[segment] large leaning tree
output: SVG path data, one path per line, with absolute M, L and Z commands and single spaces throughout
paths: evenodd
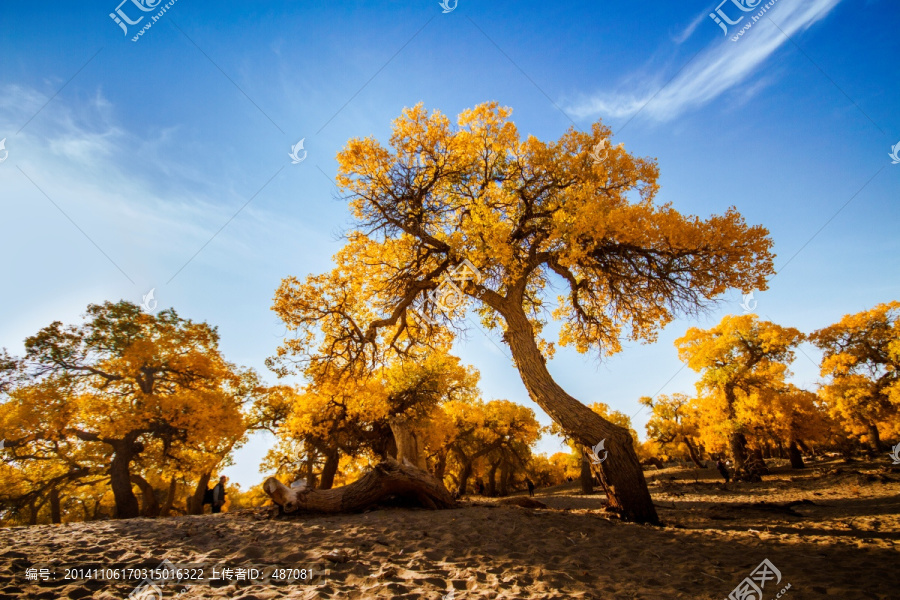
M 652 341 L 659 329 L 680 313 L 696 312 L 729 288 L 764 289 L 773 270 L 767 229 L 748 225 L 734 208 L 705 220 L 680 214 L 668 204 L 656 205 L 658 168 L 654 160 L 635 157 L 609 143 L 610 129 L 597 122 L 589 133 L 570 130 L 553 143 L 520 136 L 507 108 L 489 102 L 460 114 L 456 127 L 439 111 L 429 115 L 421 105 L 405 110 L 394 123 L 389 148 L 371 138 L 351 140 L 338 155 L 337 185 L 348 196 L 356 222 L 345 247 L 336 254 L 334 271 L 305 279 L 285 278 L 276 294 L 274 310 L 298 335 L 281 346 L 277 360 L 342 366 L 383 361 L 386 353 L 408 353 L 445 339 L 462 325 L 461 313 L 472 300 L 485 327 L 501 331 L 530 396 L 575 440 L 590 447 L 605 439 L 609 453 L 599 472 L 611 509 L 634 521 L 656 523 L 658 519 L 628 432 L 596 414 L 557 385 L 546 366 L 555 346 L 540 334 L 549 317 L 562 321 L 558 342 L 584 352 L 595 350 L 602 356 L 621 351 L 621 338 Z M 550 291 L 563 287 L 557 306 L 550 312 L 546 304 Z

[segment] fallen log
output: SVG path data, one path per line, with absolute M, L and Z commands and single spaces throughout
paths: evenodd
M 287 513 L 302 511 L 333 513 L 359 512 L 391 498 L 401 498 L 412 501 L 422 507 L 432 509 L 456 508 L 457 503 L 441 481 L 408 462 L 402 463 L 387 458 L 352 484 L 326 490 L 292 489 L 273 477 L 266 480 L 263 488 L 273 501 Z

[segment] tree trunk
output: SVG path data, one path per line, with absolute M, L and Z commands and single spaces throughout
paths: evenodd
M 786 453 L 784 449 L 783 441 L 779 438 L 776 443 L 778 445 L 776 446 L 778 453 L 778 458 L 782 458 L 782 459 L 786 457 Z
M 419 436 L 414 432 L 414 425 L 406 416 L 394 416 L 389 418 L 389 424 L 395 440 L 397 448 L 397 452 L 396 459 L 402 463 L 404 459 L 408 460 L 412 465 L 422 470 L 427 470 L 425 455 L 423 444 Z
M 318 488 L 322 490 L 327 490 L 333 487 L 335 477 L 339 466 L 340 455 L 337 448 L 328 448 L 325 453 L 325 461 L 321 475 Z
M 188 514 L 193 515 L 198 515 L 203 514 L 203 498 L 208 488 L 209 481 L 211 477 L 211 472 L 206 472 L 201 474 L 200 478 L 197 483 L 195 490 L 191 497 L 188 498 L 187 507 Z
M 581 492 L 584 494 L 593 494 L 593 476 L 590 461 L 584 456 L 582 456 L 581 461 L 580 481 L 581 487 Z
M 159 512 L 159 516 L 168 516 L 173 507 L 176 491 L 176 479 L 174 475 L 170 479 L 169 487 L 166 498 Z
M 534 331 L 520 304 L 514 301 L 503 305 L 501 312 L 507 324 L 506 338 L 523 382 L 531 398 L 578 443 L 591 447 L 606 439 L 607 458 L 599 467 L 600 481 L 608 497 L 608 510 L 617 512 L 625 519 L 643 523 L 660 524 L 629 431 L 608 421 L 568 394 L 557 384 L 548 371 L 543 356 L 536 343 Z
M 472 472 L 472 466 L 473 466 L 471 461 L 466 461 L 464 464 L 459 476 L 459 483 L 457 489 L 457 496 L 461 497 L 466 494 L 467 488 L 467 482 Z
M 488 496 L 493 497 L 497 495 L 496 474 L 498 468 L 501 462 L 497 461 L 490 464 L 488 475 L 488 482 L 486 490 Z
M 446 469 L 447 455 L 447 451 L 442 451 L 438 454 L 435 466 L 435 477 L 438 479 L 443 481 Z
M 870 422 L 867 426 L 869 443 L 874 453 L 879 454 L 884 448 L 880 438 L 880 433 L 876 424 Z
M 693 463 L 699 468 L 706 468 L 706 464 L 701 461 L 696 448 L 687 436 L 684 436 L 684 442 L 689 451 L 689 455 Z
M 53 486 L 49 491 L 49 497 L 51 516 L 51 522 L 55 524 L 61 524 L 61 511 L 59 491 L 57 487 Z
M 500 475 L 499 496 L 504 497 L 509 495 L 509 482 L 512 472 L 511 466 L 508 460 L 504 459 L 500 465 Z
M 400 497 L 413 500 L 421 506 L 432 509 L 456 507 L 456 503 L 442 483 L 425 471 L 387 458 L 352 484 L 328 490 L 298 490 L 287 487 L 274 477 L 267 479 L 262 489 L 287 513 L 303 511 L 334 513 L 362 511 L 392 497 Z
M 791 465 L 792 469 L 801 469 L 805 467 L 801 453 L 797 443 L 795 440 L 791 440 L 789 447 L 789 453 Z
M 161 511 L 155 495 L 155 491 L 151 484 L 145 480 L 142 476 L 133 473 L 130 478 L 132 483 L 136 484 L 141 491 L 142 498 L 141 501 L 141 516 L 148 517 L 157 517 Z
M 38 504 L 36 498 L 28 504 L 29 510 L 29 525 L 37 525 L 38 521 L 38 516 L 41 505 L 42 504 Z
M 116 519 L 134 518 L 140 516 L 140 510 L 137 499 L 133 491 L 130 470 L 130 463 L 132 459 L 132 454 L 124 449 L 116 448 L 113 457 L 109 470 L 110 482 L 114 497 L 116 510 Z M 128 443 L 124 442 L 120 447 Z

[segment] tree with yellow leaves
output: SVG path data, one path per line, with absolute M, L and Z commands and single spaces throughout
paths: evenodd
M 656 442 L 661 449 L 681 454 L 681 447 L 685 448 L 688 457 L 698 468 L 707 468 L 702 461 L 702 446 L 699 441 L 698 423 L 696 418 L 697 401 L 684 394 L 676 393 L 671 395 L 660 395 L 655 400 L 649 397 L 643 397 L 639 399 L 640 403 L 651 408 L 652 413 L 646 425 L 646 429 L 650 439 Z
M 768 390 L 777 390 L 784 387 L 789 364 L 793 359 L 793 350 L 805 337 L 797 329 L 783 327 L 771 322 L 759 320 L 755 315 L 728 315 L 716 326 L 707 330 L 692 328 L 675 342 L 680 358 L 692 369 L 701 373 L 701 378 L 697 385 L 701 398 L 710 403 L 716 403 L 720 406 L 712 411 L 716 415 L 715 420 L 726 433 L 734 465 L 736 478 L 755 479 L 759 474 L 744 468 L 747 461 L 747 425 L 750 415 L 739 413 L 740 403 L 753 394 Z
M 32 475 L 36 492 L 48 492 L 52 500 L 60 485 L 103 475 L 112 487 L 117 518 L 129 518 L 142 514 L 132 486 L 141 489 L 145 515 L 158 509 L 153 486 L 140 472 L 161 475 L 164 468 L 186 474 L 194 467 L 211 468 L 243 438 L 249 425 L 242 410 L 246 403 L 265 401 L 267 396 L 250 371 L 242 371 L 224 360 L 218 348 L 218 335 L 214 327 L 180 318 L 174 310 L 162 310 L 154 315 L 143 313 L 137 305 L 124 301 L 88 306 L 85 323 L 75 327 L 55 322 L 25 340 L 26 355 L 14 362 L 18 382 L 6 387 L 7 400 L 0 406 L 0 427 L 5 432 L 8 451 L 3 459 Z
M 628 432 L 597 414 L 561 389 L 545 364 L 555 346 L 540 335 L 549 316 L 563 322 L 558 342 L 605 356 L 621 351 L 621 339 L 649 340 L 680 311 L 694 312 L 730 288 L 763 289 L 772 269 L 771 242 L 764 227 L 747 225 L 734 208 L 705 220 L 682 215 L 668 205 L 655 205 L 658 171 L 655 161 L 631 156 L 620 146 L 609 146 L 610 129 L 597 122 L 588 133 L 571 130 L 552 143 L 519 136 L 508 109 L 489 102 L 460 114 L 455 128 L 447 117 L 419 106 L 406 110 L 394 123 L 389 149 L 372 138 L 351 140 L 338 155 L 337 185 L 348 195 L 357 226 L 335 257 L 335 270 L 301 280 L 288 276 L 276 293 L 274 310 L 298 335 L 281 346 L 272 364 L 283 369 L 291 359 L 343 370 L 364 363 L 384 362 L 386 354 L 448 343 L 466 305 L 474 300 L 483 326 L 501 331 L 531 398 L 580 444 L 591 446 L 606 438 L 610 454 L 599 473 L 612 509 L 637 522 L 659 522 Z M 566 287 L 558 307 L 549 314 L 545 304 L 550 283 Z M 602 157 L 594 149 L 606 147 Z
M 811 341 L 824 351 L 821 367 L 821 376 L 830 377 L 830 382 L 822 388 L 822 396 L 832 413 L 841 420 L 852 433 L 866 436 L 872 450 L 877 453 L 885 449 L 881 439 L 886 428 L 888 435 L 900 435 L 900 371 L 900 301 L 879 304 L 870 310 L 844 316 L 839 322 L 810 334 Z

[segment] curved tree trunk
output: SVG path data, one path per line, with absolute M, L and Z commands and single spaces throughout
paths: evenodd
M 151 484 L 145 480 L 142 476 L 135 474 L 131 474 L 131 482 L 137 485 L 141 491 L 142 498 L 141 501 L 141 516 L 148 517 L 157 517 L 161 511 L 157 500 L 155 496 L 155 491 Z
M 456 507 L 456 502 L 441 482 L 425 471 L 387 458 L 352 484 L 328 490 L 299 490 L 290 488 L 273 477 L 266 480 L 263 490 L 287 513 L 302 511 L 333 513 L 361 511 L 392 497 L 401 497 L 414 500 L 423 507 L 434 509 Z
M 548 371 L 543 356 L 536 343 L 533 329 L 519 303 L 509 301 L 499 308 L 507 324 L 506 338 L 523 382 L 531 398 L 578 443 L 591 447 L 606 439 L 607 458 L 598 468 L 601 483 L 608 497 L 608 509 L 616 512 L 626 519 L 643 523 L 659 524 L 659 520 L 628 430 L 608 421 L 568 394 L 557 384 Z
M 697 449 L 687 436 L 684 436 L 683 438 L 685 445 L 688 449 L 690 458 L 695 465 L 699 468 L 707 468 L 705 463 L 701 462 Z

